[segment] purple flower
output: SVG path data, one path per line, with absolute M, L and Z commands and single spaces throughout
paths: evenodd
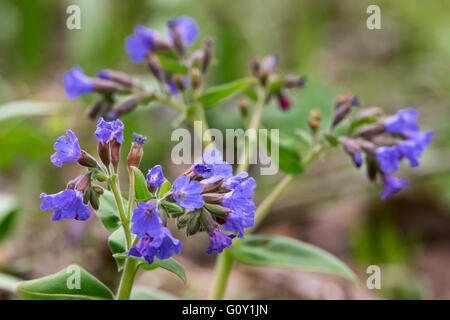
M 248 176 L 248 173 L 246 172 L 241 172 L 241 173 L 235 176 L 228 178 L 224 181 L 223 186 L 230 190 L 233 190 L 238 186 L 244 181 L 245 181 Z
M 186 176 L 181 176 L 174 181 L 173 186 L 173 196 L 176 202 L 181 206 L 190 211 L 203 207 L 204 203 L 203 197 L 201 195 L 203 188 L 199 181 L 190 181 L 190 178 Z
M 243 238 L 244 236 L 244 229 L 254 226 L 255 206 L 253 199 L 253 195 L 256 184 L 255 180 L 252 178 L 248 178 L 235 187 L 232 191 L 225 194 L 222 202 L 224 206 L 232 210 L 228 215 L 226 219 L 226 223 L 222 226 L 225 231 L 233 232 L 238 231 L 238 237 Z
M 379 164 L 382 171 L 386 173 L 390 171 L 390 170 L 395 171 L 399 170 L 399 167 L 400 153 L 397 147 L 393 146 L 394 147 L 381 147 L 377 149 L 375 156 Z
M 401 156 L 407 158 L 410 162 L 410 167 L 415 167 L 419 165 L 419 159 L 425 149 L 431 142 L 432 137 L 434 136 L 434 131 L 424 133 L 420 132 L 416 132 L 412 134 L 410 138 L 401 142 L 398 147 Z
M 63 76 L 63 82 L 65 89 L 66 94 L 70 99 L 74 99 L 83 94 L 91 92 L 94 90 L 94 84 L 92 79 L 88 77 L 83 74 L 83 70 L 80 67 L 76 66 L 67 72 Z
M 118 119 L 110 122 L 104 121 L 103 117 L 98 119 L 96 130 L 95 133 L 96 139 L 97 137 L 98 142 L 104 143 L 108 143 L 111 139 L 115 138 L 121 145 L 124 139 L 123 134 L 124 124 Z
M 147 182 L 151 187 L 158 188 L 165 180 L 165 176 L 164 178 L 163 171 L 161 165 L 155 165 L 152 169 L 148 171 L 148 173 L 146 177 L 147 178 Z
M 220 229 L 216 228 L 213 232 L 209 232 L 209 236 L 211 244 L 206 250 L 207 254 L 211 254 L 214 251 L 218 252 L 216 253 L 221 253 L 224 249 L 231 246 L 232 242 L 232 239 L 236 236 L 234 235 L 228 235 L 221 231 Z
M 210 151 L 206 149 L 203 155 L 202 162 L 203 163 L 194 165 L 193 173 L 207 179 L 212 182 L 228 178 L 232 176 L 232 166 L 222 160 L 222 155 L 217 149 L 213 149 Z
M 127 255 L 130 256 L 141 257 L 143 256 L 148 263 L 152 264 L 155 256 L 160 259 L 166 259 L 170 258 L 174 254 L 180 254 L 182 247 L 182 243 L 177 239 L 173 237 L 168 228 L 161 226 L 161 232 L 154 236 L 147 234 L 139 240 L 137 244 L 130 249 Z
M 135 133 L 133 133 L 134 137 L 133 143 L 134 143 L 140 147 L 147 141 L 147 138 L 145 136 Z
M 411 133 L 419 131 L 419 127 L 416 122 L 419 116 L 418 111 L 412 108 L 404 109 L 398 111 L 396 115 L 392 116 L 386 120 L 385 124 L 385 128 L 387 132 L 391 133 L 395 133 L 402 134 L 408 137 Z
M 156 237 L 161 231 L 162 226 L 162 222 L 160 218 L 158 209 L 154 205 L 150 203 L 139 202 L 138 207 L 133 210 L 133 215 L 131 221 L 133 224 L 131 229 L 132 233 L 133 233 L 142 238 L 148 233 L 153 237 Z
M 140 62 L 144 60 L 145 56 L 151 52 L 153 43 L 156 37 L 158 37 L 158 32 L 154 30 L 149 29 L 141 25 L 137 25 L 134 30 L 134 33 L 126 38 L 126 50 L 131 60 L 136 63 Z
M 54 144 L 54 148 L 57 152 L 51 155 L 50 159 L 53 164 L 58 167 L 62 166 L 63 162 L 74 162 L 78 160 L 81 156 L 81 150 L 79 145 L 78 140 L 74 133 L 70 130 L 66 130 L 67 138 L 64 136 L 59 137 Z
M 169 28 L 169 36 L 172 40 L 173 35 L 170 27 L 175 27 L 181 35 L 182 38 L 185 45 L 191 45 L 196 38 L 199 32 L 197 25 L 194 19 L 190 17 L 186 16 L 181 16 L 183 17 L 170 19 L 168 22 Z
M 58 221 L 62 219 L 66 219 L 87 220 L 90 216 L 91 213 L 88 207 L 83 201 L 83 195 L 80 191 L 69 189 L 60 192 L 56 194 L 50 195 L 44 194 L 46 193 L 41 193 L 40 198 L 42 199 L 42 203 L 40 207 L 41 211 L 50 210 L 54 210 L 54 213 L 51 219 L 53 221 Z
M 384 189 L 380 194 L 380 196 L 382 200 L 386 200 L 390 195 L 399 192 L 402 188 L 406 187 L 408 187 L 411 185 L 406 181 L 399 178 L 398 178 L 391 173 L 385 173 L 383 176 Z

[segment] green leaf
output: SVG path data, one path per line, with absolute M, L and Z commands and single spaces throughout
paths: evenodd
M 120 227 L 121 224 L 117 206 L 114 196 L 112 192 L 108 190 L 104 190 L 104 193 L 100 197 L 100 204 L 99 208 L 96 212 L 98 216 L 108 231 L 113 231 Z
M 17 292 L 21 298 L 28 300 L 110 300 L 114 299 L 113 295 L 109 288 L 84 269 L 76 264 L 72 264 L 58 273 L 41 278 L 28 281 L 19 282 L 17 286 Z
M 180 214 L 184 213 L 184 209 L 182 207 L 175 203 L 164 200 L 161 203 L 161 205 L 168 214 Z
M 131 293 L 130 300 L 175 300 L 178 299 L 174 296 L 166 292 L 159 290 L 151 288 L 141 287 L 137 286 L 139 287 L 134 287 Z
M 11 232 L 14 226 L 14 222 L 18 211 L 18 205 L 17 200 L 13 196 L 5 194 L 0 194 L 0 241 L 6 238 Z
M 175 60 L 166 57 L 161 55 L 158 56 L 158 57 L 161 64 L 163 68 L 171 73 L 183 74 L 187 74 L 188 70 L 188 68 L 183 64 Z
M 271 135 L 266 135 L 267 139 L 267 150 L 269 155 L 272 156 L 272 149 L 275 150 L 278 148 L 278 160 L 274 156 L 273 159 L 278 165 L 281 170 L 287 174 L 296 175 L 303 173 L 304 169 L 302 163 L 302 159 L 299 151 L 300 147 L 297 141 L 291 137 L 280 133 L 278 139 L 272 139 Z
M 159 193 L 158 198 L 161 199 L 172 189 L 172 186 L 170 182 L 166 180 L 161 187 Z
M 27 116 L 36 116 L 47 115 L 53 113 L 56 109 L 56 103 L 52 102 L 41 101 L 23 100 L 19 100 L 6 103 L 0 106 L 0 121 L 9 119 L 14 117 Z
M 16 286 L 21 280 L 13 276 L 6 274 L 4 274 L 0 273 L 0 289 L 13 293 L 16 292 Z
M 224 99 L 228 98 L 239 91 L 242 91 L 254 82 L 254 78 L 248 77 L 250 78 L 244 78 L 208 89 L 205 93 L 197 99 L 202 103 L 205 108 L 213 105 L 220 101 L 224 100 Z
M 180 278 L 183 282 L 185 285 L 187 280 L 185 271 L 184 267 L 180 264 L 174 259 L 172 258 L 161 260 L 155 257 L 153 262 L 151 265 L 146 262 L 143 258 L 139 258 L 137 259 L 143 262 L 138 266 L 141 268 L 145 270 L 152 270 L 158 267 L 165 269 L 173 273 Z
M 230 254 L 237 260 L 245 264 L 258 266 L 279 267 L 293 268 L 311 271 L 321 272 L 338 275 L 346 278 L 357 283 L 357 279 L 353 272 L 341 261 L 329 253 L 315 246 L 294 239 L 271 235 L 250 235 L 237 246 L 230 247 Z
M 133 167 L 131 167 L 134 173 L 135 179 L 135 195 L 136 201 L 147 201 L 153 197 L 147 187 L 147 182 L 145 177 L 143 173 L 138 168 L 131 166 Z
M 125 241 L 125 234 L 123 228 L 119 228 L 110 235 L 108 239 L 108 244 L 112 252 L 116 262 L 117 266 L 119 272 L 123 269 L 126 256 L 125 252 L 126 250 Z M 123 257 L 118 256 L 123 253 Z

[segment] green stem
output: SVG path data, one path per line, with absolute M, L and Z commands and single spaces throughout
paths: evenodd
M 131 249 L 130 248 L 131 242 L 131 237 L 129 225 L 129 221 L 126 216 L 123 204 L 122 197 L 118 189 L 117 184 L 116 176 L 113 176 L 110 183 L 111 189 L 114 195 L 116 203 L 118 208 L 121 221 L 124 231 L 126 239 L 127 250 Z
M 130 168 L 132 167 L 128 167 L 129 177 L 129 195 L 127 213 L 127 221 L 130 221 L 131 217 L 131 209 L 132 211 L 135 195 L 135 180 L 134 171 Z
M 117 300 L 129 300 L 134 280 L 137 270 L 137 262 L 135 259 L 128 257 L 125 262 L 125 264 L 117 295 Z
M 255 225 L 246 231 L 245 235 L 250 234 L 261 222 L 267 215 L 270 209 L 276 201 L 287 188 L 295 179 L 298 176 L 286 175 L 275 187 L 271 193 L 260 203 L 255 212 Z M 220 299 L 224 296 L 229 276 L 234 260 L 228 252 L 226 248 L 219 257 L 216 264 L 215 280 L 212 295 L 212 299 Z M 323 151 L 327 149 L 327 145 L 321 145 L 311 149 L 311 150 L 304 160 L 303 164 L 305 168 L 311 164 Z M 242 241 L 242 239 L 235 239 L 232 246 L 238 246 Z
M 261 89 L 259 92 L 258 99 L 250 122 L 249 131 L 248 148 L 245 148 L 244 152 L 239 162 L 240 163 L 237 169 L 237 174 L 248 170 L 250 157 L 251 157 L 251 152 L 255 143 L 257 142 L 257 131 L 260 125 L 261 120 L 264 108 L 266 96 L 264 91 Z
M 228 280 L 233 264 L 234 259 L 231 256 L 227 248 L 218 256 L 216 264 L 216 269 L 214 287 L 211 298 L 214 300 L 219 300 L 223 299 Z

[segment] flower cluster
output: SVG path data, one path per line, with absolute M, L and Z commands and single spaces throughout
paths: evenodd
M 428 145 L 430 145 L 434 132 L 421 132 L 417 122 L 419 115 L 418 111 L 412 108 L 399 110 L 394 116 L 385 116 L 381 114 L 381 110 L 377 108 L 369 108 L 360 112 L 357 121 L 368 122 L 372 122 L 363 127 L 352 137 L 340 139 L 342 145 L 345 152 L 351 156 L 355 166 L 359 168 L 362 164 L 363 160 L 362 153 L 364 153 L 367 165 L 368 176 L 373 180 L 379 174 L 385 187 L 379 196 L 384 200 L 391 195 L 398 192 L 403 188 L 409 186 L 408 182 L 395 176 L 394 173 L 400 169 L 400 161 L 405 158 L 409 161 L 411 167 L 416 167 L 420 164 L 419 159 Z M 348 95 L 340 97 L 337 104 L 346 105 L 348 110 L 351 105 L 359 105 L 359 100 L 357 104 L 351 101 L 357 99 Z M 337 107 L 334 118 L 333 126 L 337 124 L 350 112 L 347 110 L 344 115 Z
M 166 181 L 162 167 L 157 165 L 150 169 L 146 177 L 146 186 L 151 196 L 145 201 L 139 201 L 130 218 L 131 227 L 130 232 L 136 236 L 135 245 L 126 253 L 130 256 L 143 257 L 150 265 L 155 258 L 166 259 L 181 252 L 182 243 L 173 237 L 167 226 L 167 218 L 177 218 L 177 225 L 181 228 L 186 227 L 188 236 L 203 230 L 208 233 L 211 243 L 207 250 L 208 254 L 214 251 L 220 253 L 225 248 L 230 246 L 235 235 L 223 232 L 237 233 L 237 237 L 243 237 L 245 229 L 254 226 L 255 206 L 253 202 L 253 192 L 256 186 L 255 180 L 244 172 L 233 177 L 231 165 L 221 160 L 222 156 L 218 150 L 214 149 L 204 153 L 201 163 L 193 165 L 190 170 L 176 179 L 170 189 L 163 195 L 161 189 Z M 102 187 L 92 183 L 107 181 L 109 190 L 118 172 L 121 145 L 124 141 L 124 125 L 119 119 L 108 122 L 100 117 L 94 134 L 98 142 L 98 153 L 101 163 L 80 148 L 77 137 L 72 131 L 67 130 L 67 137 L 63 136 L 57 139 L 55 146 L 56 153 L 51 156 L 51 161 L 59 167 L 64 162 L 77 162 L 82 165 L 88 167 L 88 171 L 68 183 L 66 189 L 54 195 L 41 194 L 42 201 L 41 210 L 54 210 L 52 221 L 64 219 L 87 220 L 93 211 L 98 210 L 100 203 L 99 198 L 106 192 Z M 135 133 L 131 148 L 127 158 L 127 167 L 138 167 L 143 155 L 143 145 L 148 139 Z
M 224 231 L 233 233 L 237 232 L 238 237 L 244 238 L 244 230 L 254 225 L 255 206 L 253 202 L 253 194 L 256 184 L 254 178 L 249 178 L 247 173 L 242 173 L 233 177 L 231 165 L 223 161 L 221 153 L 215 149 L 205 151 L 201 163 L 195 164 L 186 172 L 175 180 L 171 190 L 161 200 L 163 205 L 166 201 L 184 208 L 186 213 L 172 215 L 178 219 L 177 225 L 180 229 L 186 227 L 186 235 L 192 235 L 200 231 L 204 231 L 208 233 L 212 245 L 207 249 L 208 253 L 215 251 L 220 253 L 225 248 L 230 246 L 235 235 L 226 235 Z M 160 187 L 165 180 L 161 166 L 157 165 L 148 171 L 147 180 L 149 191 Z M 163 206 L 159 207 L 163 211 L 168 209 Z
M 125 48 L 131 60 L 136 63 L 145 62 L 150 72 L 155 78 L 170 95 L 177 95 L 191 86 L 195 88 L 200 87 L 201 75 L 206 73 L 212 58 L 211 39 L 206 40 L 202 49 L 194 51 L 188 57 L 186 52 L 187 48 L 192 45 L 199 33 L 195 20 L 187 16 L 170 19 L 167 23 L 166 35 L 141 25 L 136 26 L 133 33 L 125 39 Z M 147 103 L 153 100 L 153 93 L 147 93 L 129 74 L 109 69 L 97 71 L 97 76 L 93 78 L 85 75 L 80 67 L 76 66 L 63 75 L 63 82 L 67 96 L 72 100 L 83 94 L 94 92 L 100 93 L 101 97 L 88 109 L 87 114 L 91 119 L 98 117 L 111 121 L 134 110 L 141 103 Z M 129 98 L 114 107 L 116 96 L 122 94 L 132 94 Z M 168 63 L 180 67 L 175 70 L 166 67 Z M 182 58 L 184 67 L 178 61 Z M 165 63 L 160 59 L 164 59 Z

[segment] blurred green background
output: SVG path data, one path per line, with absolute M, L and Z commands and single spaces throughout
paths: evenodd
M 124 49 L 124 40 L 138 23 L 162 30 L 168 18 L 188 14 L 196 19 L 201 30 L 197 46 L 207 37 L 214 37 L 215 60 L 208 77 L 208 84 L 213 85 L 250 75 L 249 60 L 275 53 L 279 58 L 279 71 L 307 75 L 307 88 L 292 93 L 293 108 L 282 113 L 275 104 L 268 106 L 263 121 L 266 126 L 280 129 L 284 133 L 293 134 L 296 128 L 305 128 L 310 108 L 322 108 L 326 120 L 330 118 L 333 102 L 339 94 L 348 92 L 359 96 L 363 106 L 379 106 L 392 113 L 410 105 L 421 111 L 421 128 L 436 131 L 436 136 L 419 169 L 402 171 L 413 185 L 385 203 L 378 199 L 380 186 L 369 184 L 363 172 L 355 170 L 340 150 L 334 150 L 314 165 L 277 203 L 260 229 L 265 232 L 287 235 L 313 243 L 340 257 L 359 274 L 362 286 L 357 287 L 335 277 L 273 268 L 263 269 L 238 266 L 230 281 L 229 298 L 344 299 L 373 298 L 402 299 L 417 298 L 421 299 L 450 298 L 450 170 L 449 162 L 450 112 L 450 14 L 447 1 L 375 1 L 381 9 L 382 30 L 368 30 L 366 8 L 374 1 L 234 0 L 81 1 L 1 0 L 0 5 L 0 189 L 0 272 L 26 279 L 50 274 L 73 262 L 78 263 L 111 286 L 117 285 L 118 276 L 106 242 L 108 234 L 94 217 L 84 224 L 67 221 L 52 224 L 49 213 L 39 211 L 41 192 L 54 193 L 64 188 L 67 181 L 83 170 L 73 164 L 56 169 L 49 161 L 55 139 L 69 127 L 77 134 L 84 149 L 95 153 L 94 122 L 84 117 L 84 111 L 95 98 L 93 93 L 72 102 L 65 97 L 61 82 L 62 74 L 74 65 L 79 65 L 91 76 L 99 69 L 110 68 L 149 78 L 145 66 L 131 63 Z M 188 272 L 188 286 L 183 286 L 171 275 L 158 270 L 137 277 L 138 284 L 163 289 L 179 297 L 206 298 L 212 278 L 214 258 L 204 253 L 208 241 L 201 234 L 185 241 L 181 260 Z M 123 118 L 126 128 L 126 146 L 133 130 L 149 137 L 141 167 L 145 171 L 156 163 L 165 163 L 166 176 L 172 179 L 184 169 L 170 164 L 171 135 L 176 114 L 167 108 L 142 108 Z M 212 127 L 223 129 L 242 126 L 236 104 L 233 100 L 209 110 L 207 115 Z M 366 268 L 373 263 L 382 267 L 382 290 L 365 290 Z M 67 30 L 66 25 L 66 7 L 75 3 L 81 7 L 81 30 Z M 259 180 L 257 198 L 262 199 L 279 177 L 257 177 L 259 170 L 251 173 Z M 0 298 L 9 298 L 8 293 L 0 291 Z

